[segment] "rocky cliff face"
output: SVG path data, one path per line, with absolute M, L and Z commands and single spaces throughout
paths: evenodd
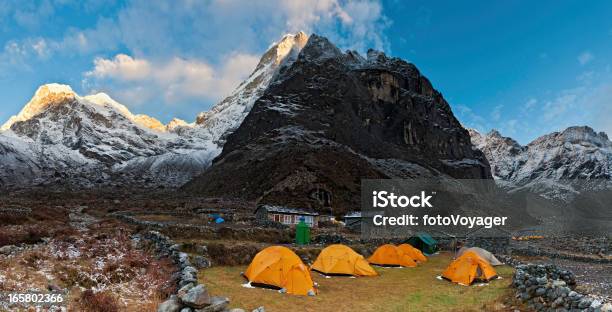
M 520 145 L 510 138 L 501 136 L 497 131 L 493 131 L 484 136 L 473 130 L 469 130 L 475 147 L 483 151 L 490 163 L 493 175 L 501 184 L 511 188 L 518 188 L 525 187 L 543 192 L 552 196 L 575 192 L 575 187 L 579 185 L 585 185 L 587 180 L 597 184 L 610 184 L 612 169 L 612 143 L 604 132 L 597 133 L 591 127 L 570 127 L 560 132 L 555 132 L 542 136 L 525 146 Z
M 214 196 L 231 196 L 324 209 L 334 206 L 334 213 L 355 209 L 358 205 L 358 199 L 360 180 L 366 178 L 407 178 L 441 176 L 464 178 L 491 178 L 489 165 L 481 152 L 472 148 L 469 135 L 456 119 L 447 103 L 415 66 L 396 58 L 390 58 L 379 52 L 372 51 L 364 58 L 354 51 L 342 52 L 325 38 L 312 35 L 295 60 L 290 64 L 279 69 L 273 80 L 238 129 L 229 135 L 223 151 L 206 172 L 185 186 L 186 190 Z

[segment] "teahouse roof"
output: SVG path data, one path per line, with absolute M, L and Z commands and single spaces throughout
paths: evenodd
M 312 216 L 317 216 L 320 214 L 319 213 L 302 209 L 292 208 L 280 206 L 268 205 L 259 205 L 255 211 L 257 211 L 262 208 L 267 210 L 269 212 L 273 212 L 285 214 L 307 215 Z
M 362 216 L 361 211 L 353 211 L 355 212 L 350 212 L 345 215 L 344 218 L 361 218 Z

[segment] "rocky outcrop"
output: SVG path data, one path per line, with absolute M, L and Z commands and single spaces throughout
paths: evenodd
M 258 100 L 240 127 L 229 136 L 222 153 L 205 173 L 184 186 L 186 190 L 200 194 L 239 197 L 277 203 L 322 209 L 334 206 L 334 214 L 353 209 L 359 203 L 360 180 L 368 178 L 407 178 L 445 176 L 460 178 L 491 178 L 489 166 L 481 151 L 472 149 L 468 133 L 455 118 L 447 102 L 415 66 L 400 59 L 388 57 L 379 52 L 369 51 L 367 59 L 352 51 L 343 53 L 325 38 L 313 34 L 293 63 L 280 69 L 276 78 Z

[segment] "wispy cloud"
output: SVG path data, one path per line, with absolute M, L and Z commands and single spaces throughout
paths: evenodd
M 537 99 L 532 97 L 533 98 L 529 98 L 521 107 L 521 113 L 524 114 L 528 113 L 533 110 L 536 105 L 538 104 L 538 100 Z
M 187 99 L 199 98 L 216 100 L 229 94 L 233 88 L 246 78 L 246 73 L 254 68 L 258 61 L 258 56 L 246 54 L 233 54 L 227 57 L 220 65 L 216 67 L 196 59 L 184 59 L 176 57 L 165 61 L 159 61 L 137 58 L 123 54 L 119 54 L 111 59 L 97 58 L 94 62 L 94 68 L 84 74 L 84 82 L 86 89 L 109 89 L 115 91 L 133 104 L 142 105 L 157 97 L 162 98 L 166 103 L 171 104 Z M 136 93 L 127 92 L 132 89 L 140 90 L 147 89 L 150 90 L 140 96 Z
M 494 121 L 499 121 L 501 117 L 501 110 L 502 110 L 504 106 L 501 104 L 498 105 L 497 104 L 491 112 L 491 119 Z
M 577 59 L 580 64 L 581 65 L 585 65 L 592 61 L 594 59 L 594 55 L 590 52 L 588 51 L 584 51 L 578 55 Z

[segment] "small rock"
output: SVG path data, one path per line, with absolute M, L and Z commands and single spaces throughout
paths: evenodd
M 578 304 L 578 308 L 583 309 L 588 308 L 591 304 L 592 303 L 591 299 L 587 298 L 582 298 Z
M 184 308 L 179 311 L 181 312 L 193 312 L 193 309 L 189 307 L 184 307 Z
M 247 312 L 244 310 L 239 308 L 236 308 L 229 310 L 229 312 Z
M 188 306 L 193 308 L 200 309 L 205 307 L 211 304 L 211 299 L 209 295 L 207 290 L 204 285 L 201 284 L 196 286 L 189 289 L 183 296 L 179 297 L 182 303 Z
M 157 312 L 179 312 L 181 308 L 181 306 L 176 296 L 172 295 L 169 299 L 165 301 L 158 306 Z
M 7 246 L 0 247 L 0 254 L 4 255 L 8 255 L 12 253 L 16 250 L 17 250 L 17 247 L 13 245 L 5 245 Z
M 567 285 L 565 281 L 560 280 L 556 280 L 552 282 L 552 286 L 555 287 L 560 287 L 565 286 Z
M 590 308 L 595 309 L 601 308 L 602 304 L 599 300 L 595 300 L 591 302 Z
M 199 254 L 207 254 L 208 252 L 207 246 L 203 245 L 200 245 L 196 246 L 196 252 Z
M 612 303 L 607 303 L 605 304 L 600 308 L 601 312 L 612 312 Z
M 47 289 L 50 291 L 55 292 L 59 292 L 63 289 L 56 284 L 52 282 L 49 282 L 47 286 Z
M 196 276 L 197 276 L 197 274 L 198 270 L 192 266 L 186 266 L 182 269 L 182 273 L 186 275 L 186 274 L 190 274 Z
M 201 269 L 203 269 L 211 267 L 211 262 L 206 258 L 202 256 L 194 256 L 193 259 L 193 264 L 196 268 Z

